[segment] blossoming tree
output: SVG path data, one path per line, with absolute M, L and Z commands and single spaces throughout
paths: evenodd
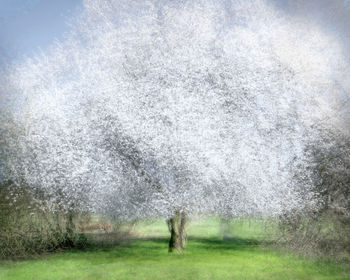
M 84 209 L 126 220 L 149 217 L 162 217 L 167 219 L 171 235 L 169 250 L 185 248 L 186 222 L 188 215 L 215 213 L 223 215 L 243 215 L 250 214 L 273 215 L 302 206 L 305 201 L 315 199 L 311 191 L 308 196 L 301 196 L 293 176 L 304 162 L 304 145 L 316 136 L 314 125 L 330 126 L 339 125 L 339 112 L 335 110 L 347 86 L 344 74 L 347 66 L 342 58 L 341 45 L 337 39 L 310 22 L 285 15 L 271 4 L 262 0 L 238 1 L 161 1 L 86 0 L 81 14 L 72 21 L 72 29 L 65 40 L 52 46 L 51 50 L 17 67 L 11 75 L 21 98 L 20 107 L 21 125 L 27 129 L 21 142 L 21 165 L 17 166 L 31 186 L 44 190 L 48 201 L 68 209 Z

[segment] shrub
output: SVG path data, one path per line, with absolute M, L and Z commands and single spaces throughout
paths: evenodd
M 49 252 L 70 247 L 83 246 L 85 241 L 82 235 L 78 235 L 79 225 L 82 215 L 70 212 L 56 211 L 51 211 L 41 202 L 35 199 L 25 191 L 23 187 L 17 187 L 10 182 L 6 182 L 0 186 L 0 258 L 21 258 L 31 256 L 45 252 Z

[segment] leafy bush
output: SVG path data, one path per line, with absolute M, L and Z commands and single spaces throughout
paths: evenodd
M 51 211 L 42 203 L 36 200 L 25 191 L 25 188 L 21 188 L 14 186 L 11 182 L 7 182 L 0 187 L 0 258 L 20 258 L 71 247 L 82 247 L 85 241 L 84 237 L 80 234 L 78 235 L 79 224 L 82 219 L 82 215 L 70 212 Z
M 280 219 L 280 224 L 281 234 L 279 240 L 279 244 L 285 245 L 290 249 L 303 254 L 326 255 L 336 259 L 348 258 L 350 253 L 350 217 L 337 213 L 331 210 L 326 210 L 319 212 L 309 212 L 305 211 L 282 216 Z

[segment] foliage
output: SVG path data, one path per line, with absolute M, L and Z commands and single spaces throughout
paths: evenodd
M 82 247 L 85 243 L 83 235 L 76 235 L 79 228 L 79 224 L 83 217 L 76 216 L 70 224 L 69 213 L 59 212 L 52 212 L 39 201 L 34 199 L 23 187 L 14 187 L 12 182 L 8 182 L 0 186 L 0 258 L 10 258 L 14 259 L 19 258 L 25 258 L 46 252 L 50 252 L 73 247 Z
M 280 219 L 279 245 L 285 246 L 290 250 L 306 255 L 311 255 L 328 256 L 334 259 L 347 260 L 350 252 L 350 241 L 349 234 L 350 227 L 349 218 L 340 216 L 330 210 L 317 213 L 305 211 L 282 216 Z
M 350 170 L 350 145 L 348 135 L 333 129 L 327 133 L 323 132 L 322 136 L 315 142 L 309 143 L 307 150 L 309 161 L 307 167 L 307 172 L 297 175 L 301 184 L 310 184 L 318 197 L 318 203 L 317 207 L 310 207 L 307 203 L 303 209 L 281 216 L 280 225 L 283 230 L 281 241 L 286 243 L 294 249 L 306 253 L 311 253 L 331 255 L 336 258 L 341 258 L 345 255 L 350 252 L 350 209 L 350 188 L 349 190 Z M 307 178 L 304 174 L 308 174 Z

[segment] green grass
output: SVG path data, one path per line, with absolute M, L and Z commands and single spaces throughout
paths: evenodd
M 167 228 L 164 222 L 144 222 L 137 225 L 135 229 L 139 237 L 110 247 L 90 249 L 83 251 L 71 251 L 49 255 L 38 259 L 15 262 L 0 262 L 0 280 L 17 279 L 23 280 L 60 279 L 153 279 L 236 279 L 240 280 L 249 279 L 303 279 L 307 280 L 318 279 L 350 279 L 350 268 L 330 262 L 323 262 L 312 259 L 301 258 L 288 254 L 284 254 L 273 250 L 273 248 L 260 245 L 261 241 L 267 239 L 274 230 L 273 225 L 267 234 L 260 221 L 236 221 L 223 228 L 217 220 L 213 218 L 202 221 L 193 221 L 190 226 L 188 248 L 184 254 L 167 254 Z M 223 233 L 228 237 L 222 240 Z

